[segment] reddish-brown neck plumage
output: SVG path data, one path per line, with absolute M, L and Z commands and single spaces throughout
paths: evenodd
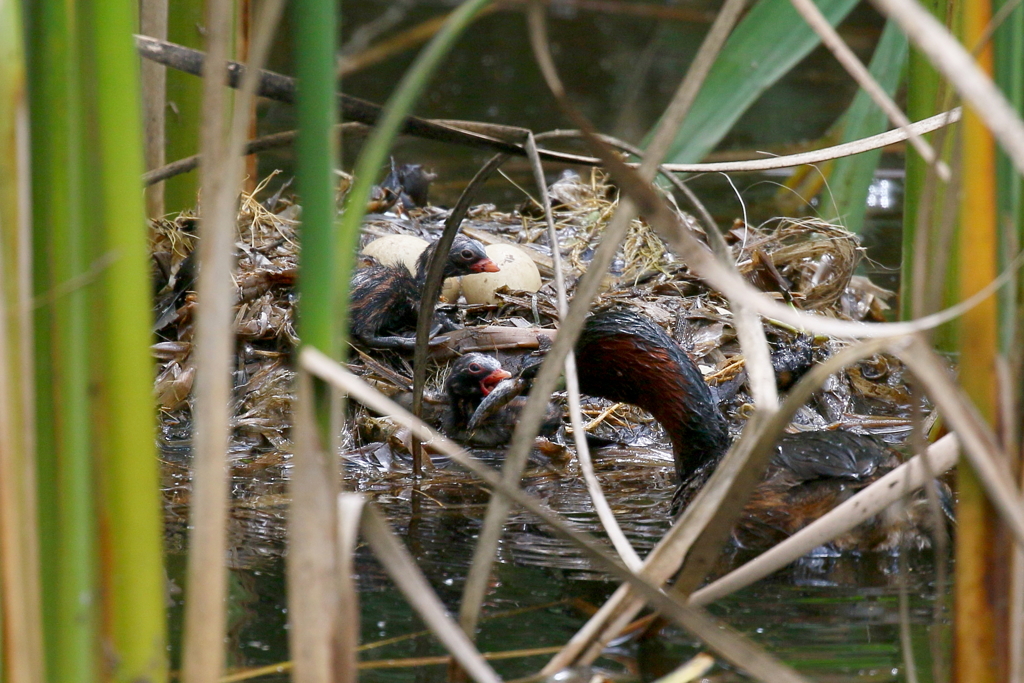
M 659 327 L 649 320 L 625 311 L 605 311 L 589 318 L 576 348 L 581 388 L 584 393 L 636 405 L 649 411 L 668 432 L 673 444 L 677 474 L 684 480 L 702 465 L 718 459 L 728 449 L 729 441 L 726 425 L 698 368 L 672 339 Z

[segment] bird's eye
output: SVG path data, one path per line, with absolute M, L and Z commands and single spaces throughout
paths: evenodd
M 473 251 L 468 249 L 464 249 L 461 253 L 462 258 L 468 261 L 469 260 L 473 259 L 474 255 Z
M 480 372 L 482 368 L 481 367 L 478 363 L 471 363 L 468 368 L 470 372 L 475 373 L 476 373 Z

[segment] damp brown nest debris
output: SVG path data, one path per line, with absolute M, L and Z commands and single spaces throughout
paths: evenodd
M 252 195 L 242 195 L 237 223 L 237 265 L 234 281 L 236 290 L 235 327 L 237 336 L 232 454 L 241 462 L 264 453 L 287 448 L 291 408 L 291 369 L 287 359 L 298 340 L 295 331 L 293 304 L 298 252 L 296 223 L 281 212 L 273 214 Z M 165 440 L 176 441 L 187 438 L 190 421 L 190 394 L 196 371 L 192 351 L 197 299 L 195 291 L 197 232 L 197 218 L 189 211 L 171 220 L 152 221 L 150 231 L 156 315 L 155 332 L 160 340 L 152 347 L 159 364 L 155 387 L 162 414 L 161 426 Z
M 288 360 L 296 344 L 294 309 L 298 251 L 296 207 L 278 195 L 260 202 L 266 182 L 252 195 L 243 195 L 238 216 L 235 328 L 238 334 L 233 445 L 236 467 L 257 463 L 279 463 L 289 447 L 292 372 Z M 743 365 L 726 301 L 691 274 L 644 221 L 634 220 L 605 282 L 597 305 L 630 305 L 661 324 L 695 357 L 711 384 L 719 389 L 730 416 L 741 421 L 747 406 Z M 854 235 L 824 221 L 779 219 L 757 227 L 737 222 L 726 234 L 738 270 L 761 290 L 796 307 L 848 320 L 882 320 L 890 294 L 854 272 L 863 254 Z M 196 298 L 194 291 L 196 234 L 196 216 L 185 212 L 174 219 L 152 222 L 150 232 L 159 342 L 153 348 L 159 364 L 156 381 L 165 442 L 185 440 L 190 422 L 190 393 L 195 374 L 192 351 Z M 501 305 L 458 305 L 459 319 L 469 327 L 485 325 L 515 328 L 555 327 L 555 312 L 551 252 L 544 219 L 529 201 L 517 210 L 502 212 L 490 205 L 475 206 L 462 227 L 466 234 L 487 243 L 514 243 L 524 248 L 535 261 L 546 283 L 538 293 L 503 292 Z M 798 420 L 814 426 L 876 427 L 900 433 L 908 428 L 904 417 L 909 400 L 899 362 L 881 355 L 834 377 Z M 570 298 L 618 204 L 618 193 L 599 170 L 582 177 L 568 173 L 552 185 L 554 215 Z M 438 235 L 448 212 L 435 206 L 392 214 L 370 214 L 364 224 L 363 243 L 383 234 L 404 233 L 432 239 Z M 392 352 L 353 353 L 352 368 L 389 395 L 410 388 L 410 360 Z M 766 333 L 778 355 L 803 368 L 834 353 L 839 344 L 833 340 L 809 337 L 796 330 L 769 322 Z M 348 446 L 361 451 L 387 441 L 393 431 L 388 422 L 359 412 Z M 447 372 L 443 363 L 431 372 L 430 388 L 437 390 Z M 680 212 L 681 218 L 700 232 L 696 220 Z

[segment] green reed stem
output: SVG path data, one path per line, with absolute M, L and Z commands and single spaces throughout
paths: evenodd
M 91 681 L 98 669 L 96 601 L 99 594 L 96 571 L 96 510 L 94 500 L 88 330 L 93 290 L 85 285 L 70 286 L 87 271 L 85 209 L 83 198 L 81 75 L 76 6 L 57 2 L 41 2 L 29 6 L 30 72 L 33 189 L 35 293 L 40 302 L 36 318 L 37 404 L 40 538 L 44 627 L 48 678 L 57 681 Z
M 135 3 L 131 0 L 89 0 L 83 3 L 83 51 L 92 66 L 92 82 L 84 94 L 93 110 L 96 163 L 89 190 L 101 204 L 98 236 L 107 260 L 100 279 L 99 363 L 104 379 L 99 398 L 103 430 L 100 441 L 104 533 L 103 564 L 107 595 L 104 623 L 108 625 L 106 660 L 112 663 L 114 681 L 165 681 L 167 676 L 161 504 L 155 442 L 155 409 L 152 393 L 153 364 L 149 356 L 151 317 L 150 287 L 143 200 L 140 184 L 143 158 L 138 65 L 131 36 L 137 24 Z
M 386 160 L 393 142 L 403 121 L 429 83 L 434 72 L 459 37 L 490 0 L 465 0 L 449 17 L 439 32 L 417 57 L 388 100 L 382 117 L 367 140 L 355 167 L 355 180 L 347 198 L 341 222 L 336 261 L 340 269 L 337 275 L 340 300 L 347 304 L 353 257 L 371 188 L 378 172 Z M 342 307 L 341 329 L 348 333 L 348 305 Z
M 335 2 L 320 0 L 296 0 L 294 7 L 296 71 L 299 85 L 297 94 L 298 136 L 296 144 L 298 188 L 302 198 L 302 235 L 301 272 L 299 283 L 301 306 L 299 334 L 304 343 L 312 345 L 332 357 L 337 357 L 340 349 L 337 321 L 343 314 L 339 309 L 338 279 L 348 267 L 351 255 L 345 254 L 338 265 L 332 261 L 336 252 L 334 222 L 336 214 L 334 168 L 337 158 L 337 138 L 334 132 L 337 108 L 335 89 L 335 46 L 338 21 Z
M 166 69 L 166 99 L 168 107 L 165 122 L 165 153 L 167 159 L 180 159 L 199 153 L 199 123 L 201 119 L 202 93 L 202 81 L 191 75 L 172 69 Z M 202 50 L 205 44 L 202 28 L 205 24 L 203 0 L 175 0 L 168 14 L 168 31 L 167 40 L 192 48 Z M 196 206 L 198 187 L 198 173 L 192 172 L 175 176 L 165 182 L 164 196 L 165 212 L 179 212 Z

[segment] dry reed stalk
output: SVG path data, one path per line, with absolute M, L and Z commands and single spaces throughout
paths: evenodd
M 715 662 L 714 658 L 705 653 L 700 653 L 695 656 L 681 665 L 676 670 L 661 678 L 657 679 L 656 683 L 686 683 L 702 677 L 714 666 Z
M 288 521 L 287 581 L 289 614 L 289 647 L 293 662 L 294 680 L 298 683 L 331 683 L 340 672 L 335 667 L 334 653 L 339 629 L 339 563 L 336 547 L 339 526 L 337 519 L 338 482 L 334 459 L 322 449 L 315 415 L 314 378 L 303 372 L 298 372 L 295 411 L 295 444 L 289 493 L 291 502 Z
M 30 166 L 28 156 L 28 107 L 20 3 L 0 0 L 0 107 L 0 607 L 0 630 L 5 635 L 0 658 L 0 676 L 11 683 L 43 683 L 45 679 L 42 625 L 35 467 L 35 399 L 33 381 L 31 282 Z
M 963 112 L 957 108 L 911 123 L 906 130 L 896 129 L 865 138 L 812 151 L 761 159 L 737 161 L 690 164 L 664 164 L 663 168 L 667 171 L 675 173 L 727 173 L 752 172 L 817 164 L 882 148 L 907 141 L 910 134 L 920 136 L 943 128 L 959 121 Z
M 192 527 L 188 560 L 182 671 L 183 683 L 215 683 L 223 671 L 227 573 L 225 559 L 228 480 L 226 457 L 229 435 L 234 330 L 230 320 L 235 295 L 232 280 L 233 245 L 235 234 L 233 200 L 237 190 L 237 178 L 233 183 L 227 168 L 226 94 L 222 84 L 231 32 L 231 3 L 227 0 L 215 0 L 208 5 L 206 20 L 208 55 L 205 72 L 201 140 L 203 153 L 208 162 L 201 177 L 203 206 L 199 245 L 200 266 L 197 289 L 200 302 L 196 325 L 195 433 L 193 451 L 193 490 L 191 510 Z
M 341 493 L 338 497 L 338 508 L 337 512 L 338 526 L 337 542 L 339 598 L 338 612 L 338 654 L 336 660 L 337 682 L 342 683 L 353 683 L 357 680 L 358 656 L 361 622 L 359 597 L 356 581 L 355 556 L 358 538 L 358 533 L 365 497 L 359 494 Z
M 200 265 L 197 287 L 200 303 L 196 326 L 196 407 L 193 493 L 191 515 L 193 528 L 188 563 L 188 600 L 186 604 L 183 673 L 184 683 L 214 683 L 220 676 L 223 665 L 223 637 L 226 613 L 226 567 L 224 562 L 228 491 L 227 455 L 231 414 L 235 289 L 232 277 L 237 206 L 242 171 L 240 153 L 247 130 L 249 106 L 259 81 L 257 68 L 266 58 L 283 3 L 275 0 L 264 6 L 253 47 L 253 68 L 246 74 L 231 117 L 226 116 L 228 105 L 223 82 L 231 34 L 232 4 L 227 0 L 218 0 L 208 5 L 207 28 L 210 48 L 204 76 L 204 112 L 202 130 L 202 150 L 207 162 L 202 179 L 203 213 L 201 222 Z
M 145 139 L 145 164 L 147 172 L 164 166 L 166 162 L 165 139 L 166 79 L 166 67 L 148 60 L 141 60 L 141 80 Z M 140 33 L 166 41 L 168 26 L 168 0 L 141 0 L 140 5 Z M 146 189 L 147 215 L 151 218 L 158 218 L 164 215 L 164 187 L 162 183 Z
M 0 296 L 0 603 L 4 609 L 0 612 L 5 638 L 3 650 L 3 674 L 12 683 L 44 683 L 42 630 L 38 578 L 38 554 L 35 541 L 37 530 L 34 501 L 35 481 L 31 451 L 25 449 L 21 435 L 26 432 L 21 422 L 17 381 L 11 381 L 23 374 L 15 368 L 8 321 L 12 319 L 6 304 L 17 297 Z M 3 266 L 0 262 L 0 282 L 8 283 Z M 2 287 L 5 295 L 8 287 Z
M 345 368 L 314 349 L 306 347 L 300 354 L 299 363 L 303 369 L 344 390 L 354 399 L 371 409 L 390 416 L 397 422 L 413 431 L 416 436 L 463 467 L 478 476 L 498 493 L 536 515 L 558 534 L 574 543 L 607 572 L 625 581 L 656 609 L 702 640 L 725 659 L 762 681 L 804 681 L 799 674 L 776 660 L 756 645 L 699 609 L 692 608 L 667 595 L 644 578 L 631 572 L 589 535 L 577 530 L 543 504 L 521 490 L 516 483 L 509 484 L 497 472 L 477 461 L 460 447 L 428 426 Z

